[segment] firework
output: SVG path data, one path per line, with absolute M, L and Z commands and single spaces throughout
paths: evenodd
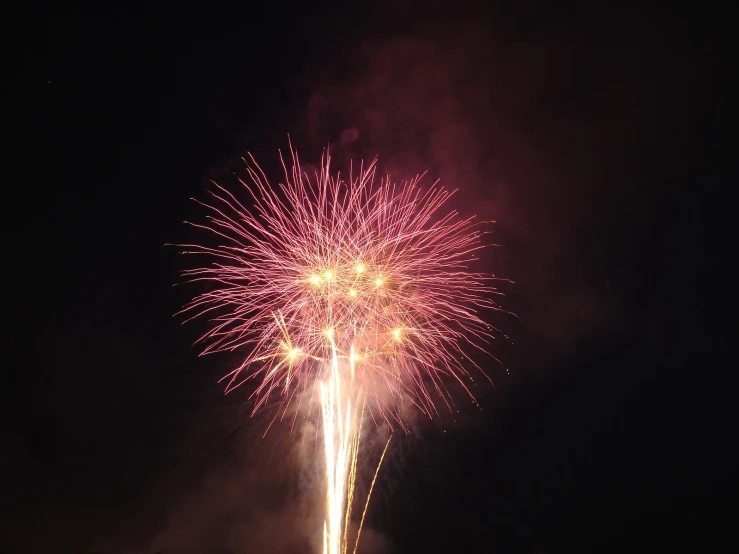
M 334 554 L 347 551 L 347 530 L 354 490 L 361 424 L 365 410 L 375 421 L 386 420 L 390 426 L 403 425 L 405 399 L 432 418 L 444 403 L 451 408 L 452 400 L 445 383 L 455 381 L 474 399 L 468 387 L 474 362 L 465 354 L 469 347 L 484 350 L 496 331 L 483 318 L 484 310 L 496 310 L 494 278 L 468 269 L 482 245 L 482 229 L 473 218 L 462 218 L 454 211 L 442 211 L 452 193 L 435 184 L 425 190 L 419 185 L 421 177 L 399 183 L 376 177 L 376 161 L 350 171 L 347 179 L 330 173 L 330 155 L 325 152 L 320 169 L 313 176 L 303 172 L 292 148 L 289 166 L 281 156 L 285 182 L 273 187 L 252 157 L 247 165 L 249 182 L 241 181 L 244 190 L 237 194 L 214 182 L 211 202 L 201 204 L 210 212 L 207 225 L 193 224 L 218 236 L 220 246 L 187 245 L 186 252 L 209 255 L 212 264 L 184 272 L 191 281 L 208 280 L 216 285 L 193 300 L 183 311 L 191 318 L 208 316 L 213 323 L 202 339 L 205 353 L 245 349 L 245 359 L 224 378 L 228 391 L 254 379 L 254 411 L 259 410 L 271 396 L 281 400 L 273 418 L 284 417 L 290 408 L 314 399 L 320 404 L 326 469 L 327 493 L 324 552 Z

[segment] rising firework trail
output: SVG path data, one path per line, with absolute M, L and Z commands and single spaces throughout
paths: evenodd
M 224 378 L 227 391 L 253 380 L 254 412 L 263 407 L 269 398 L 279 397 L 281 403 L 272 420 L 285 419 L 291 407 L 293 425 L 301 406 L 310 412 L 312 400 L 317 402 L 322 423 L 326 489 L 323 553 L 346 554 L 363 420 L 403 428 L 406 400 L 431 418 L 444 406 L 450 410 L 454 401 L 445 384 L 455 380 L 472 400 L 470 368 L 478 367 L 466 354 L 471 348 L 485 351 L 497 331 L 482 318 L 487 310 L 498 310 L 494 277 L 467 269 L 483 245 L 480 224 L 473 218 L 461 218 L 455 211 L 443 209 L 452 193 L 435 184 L 425 190 L 419 185 L 421 177 L 399 183 L 376 177 L 376 161 L 351 170 L 347 179 L 330 173 L 330 154 L 324 154 L 320 170 L 313 175 L 302 172 L 296 152 L 292 150 L 289 164 L 281 157 L 285 181 L 273 187 L 251 156 L 247 163 L 248 181 L 240 181 L 244 190 L 235 193 L 214 182 L 211 202 L 201 204 L 209 211 L 208 224 L 191 224 L 215 234 L 220 246 L 183 245 L 186 253 L 208 255 L 211 264 L 184 272 L 190 281 L 209 281 L 215 285 L 188 304 L 182 312 L 193 318 L 207 315 L 213 324 L 201 339 L 205 353 L 246 350 L 245 359 Z

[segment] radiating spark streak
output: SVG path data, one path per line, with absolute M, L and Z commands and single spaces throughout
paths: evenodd
M 197 202 L 209 212 L 206 223 L 189 225 L 211 233 L 217 245 L 181 244 L 185 253 L 209 256 L 213 263 L 183 272 L 188 281 L 207 282 L 212 286 L 181 309 L 187 320 L 207 316 L 212 324 L 198 341 L 204 344 L 202 354 L 245 349 L 245 357 L 224 379 L 227 393 L 249 381 L 255 382 L 251 396 L 254 413 L 276 396 L 282 402 L 272 421 L 284 417 L 292 403 L 310 402 L 318 388 L 326 470 L 326 507 L 323 548 L 325 554 L 345 554 L 356 478 L 362 416 L 366 411 L 373 421 L 403 428 L 402 408 L 406 400 L 429 417 L 435 417 L 442 405 L 452 410 L 454 403 L 446 384 L 453 380 L 472 398 L 470 369 L 480 368 L 463 353 L 469 347 L 485 352 L 498 331 L 485 321 L 486 312 L 500 309 L 495 301 L 497 278 L 469 269 L 483 245 L 481 224 L 444 207 L 455 191 L 446 191 L 436 182 L 424 190 L 419 184 L 423 175 L 401 183 L 375 178 L 377 160 L 350 168 L 348 180 L 330 174 L 330 155 L 325 153 L 319 170 L 311 176 L 303 172 L 293 147 L 289 165 L 281 154 L 284 182 L 274 186 L 251 156 L 246 161 L 249 181 L 240 180 L 246 198 L 214 182 L 210 202 Z
M 356 554 L 362 529 L 369 503 L 379 471 L 392 438 L 390 434 L 381 455 L 372 480 L 366 499 L 362 515 L 360 520 L 354 547 L 353 554 Z
M 362 404 L 362 408 L 353 439 L 352 455 L 350 462 L 350 468 L 347 485 L 347 494 L 343 536 L 341 541 L 342 545 L 342 553 L 346 554 L 348 546 L 348 530 L 351 517 L 355 488 L 357 472 L 357 465 L 361 435 L 361 428 L 366 404 L 360 392 L 357 396 L 357 402 Z M 350 383 L 354 383 L 355 373 L 355 365 L 358 358 L 355 353 L 354 344 L 350 349 L 349 363 L 350 371 Z
M 356 481 L 359 446 L 361 438 L 361 434 L 359 430 L 354 436 L 354 442 L 353 449 L 355 453 L 350 462 L 350 469 L 347 482 L 346 509 L 345 508 L 342 548 L 342 553 L 346 554 L 347 550 L 349 525 L 351 519 L 355 488 Z M 361 423 L 362 419 L 361 414 L 358 421 Z

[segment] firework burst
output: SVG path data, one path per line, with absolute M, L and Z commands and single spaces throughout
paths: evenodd
M 477 367 L 465 353 L 470 347 L 485 351 L 496 330 L 482 319 L 486 310 L 497 310 L 495 278 L 468 269 L 482 245 L 483 232 L 474 218 L 464 218 L 444 207 L 452 193 L 435 184 L 424 190 L 419 184 L 421 177 L 399 183 L 376 177 L 376 161 L 350 170 L 347 180 L 330 173 L 330 155 L 325 152 L 320 169 L 313 176 L 302 172 L 296 152 L 291 149 L 290 165 L 281 157 L 285 181 L 274 187 L 253 159 L 247 165 L 249 180 L 239 195 L 214 182 L 211 202 L 201 203 L 209 212 L 207 225 L 191 224 L 215 234 L 220 246 L 185 245 L 186 253 L 203 254 L 211 258 L 211 264 L 184 272 L 190 281 L 211 281 L 214 285 L 182 309 L 189 319 L 207 315 L 213 324 L 201 339 L 206 353 L 245 349 L 245 359 L 224 378 L 229 391 L 252 379 L 255 412 L 271 397 L 280 396 L 281 406 L 274 418 L 285 416 L 289 407 L 314 398 L 320 405 L 326 469 L 327 493 L 324 552 L 334 554 L 347 551 L 347 531 L 354 489 L 362 412 L 402 427 L 404 399 L 432 418 L 442 404 L 452 407 L 446 383 L 456 381 L 471 397 L 469 368 Z
M 429 416 L 436 414 L 439 401 L 452 403 L 446 385 L 450 376 L 468 392 L 469 368 L 475 365 L 466 356 L 466 346 L 484 350 L 496 331 L 480 317 L 481 310 L 496 309 L 494 277 L 467 270 L 482 245 L 482 230 L 473 218 L 461 219 L 455 211 L 441 212 L 451 193 L 435 184 L 424 191 L 419 185 L 420 177 L 400 183 L 376 178 L 376 161 L 348 175 L 348 180 L 330 174 L 330 156 L 325 153 L 319 173 L 312 176 L 302 173 L 296 153 L 292 151 L 290 170 L 283 160 L 285 182 L 273 187 L 254 160 L 247 170 L 252 184 L 242 181 L 247 201 L 214 182 L 211 203 L 200 203 L 210 212 L 208 225 L 192 224 L 215 234 L 224 243 L 216 247 L 185 245 L 186 252 L 210 255 L 213 264 L 184 272 L 187 279 L 213 281 L 216 287 L 192 300 L 183 310 L 191 318 L 209 315 L 214 325 L 200 340 L 206 343 L 203 354 L 249 347 L 243 361 L 226 378 L 228 391 L 250 380 L 257 380 L 255 411 L 274 393 L 281 395 L 283 410 L 328 372 L 332 353 L 348 362 L 368 399 L 371 412 L 402 424 L 397 408 L 405 397 Z

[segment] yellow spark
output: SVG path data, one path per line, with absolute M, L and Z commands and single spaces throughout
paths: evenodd
M 326 280 L 331 280 L 333 277 L 333 275 L 331 271 L 326 271 L 324 275 L 325 275 Z
M 383 279 L 381 278 L 377 278 L 375 281 L 375 285 L 378 287 L 382 286 L 383 282 Z
M 362 265 L 361 263 L 356 266 L 356 272 L 358 273 L 360 273 L 364 272 L 365 268 L 363 264 Z
M 396 340 L 399 340 L 401 335 L 401 330 L 396 328 L 392 331 L 393 335 Z
M 317 275 L 315 274 L 310 277 L 311 284 L 318 285 L 320 282 L 320 277 Z
M 355 289 L 350 289 L 349 291 L 349 295 L 352 297 L 356 297 L 358 293 L 357 292 Z

